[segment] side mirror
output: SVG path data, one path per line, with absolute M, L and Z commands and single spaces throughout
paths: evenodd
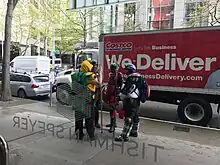
M 13 67 L 14 66 L 14 62 L 11 62 L 10 65 L 10 67 Z

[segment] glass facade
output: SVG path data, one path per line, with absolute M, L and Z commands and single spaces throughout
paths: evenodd
M 112 33 L 117 31 L 117 22 L 118 14 L 117 7 L 119 6 L 115 5 L 114 6 L 112 5 L 110 6 L 105 6 L 104 9 L 104 22 L 103 26 L 105 34 L 106 33 Z
M 128 3 L 130 4 L 125 4 L 124 7 L 124 31 L 126 32 L 131 31 L 135 31 L 138 26 L 136 23 L 136 16 L 138 8 L 137 7 L 136 3 Z
M 173 28 L 174 16 L 174 10 L 175 0 L 149 0 L 148 15 L 148 28 L 151 29 L 168 29 Z
M 69 8 L 75 9 L 87 7 L 90 7 L 100 5 L 114 4 L 119 3 L 125 3 L 134 1 L 136 0 L 71 0 L 72 4 L 71 2 L 71 7 Z
M 208 26 L 209 18 L 209 12 L 206 11 L 211 11 L 212 10 L 207 8 L 211 6 L 206 4 L 204 1 L 200 0 L 192 1 L 186 0 L 185 3 L 185 17 L 184 19 L 187 26 L 193 27 Z

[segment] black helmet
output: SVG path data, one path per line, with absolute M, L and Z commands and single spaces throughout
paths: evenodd
M 97 61 L 96 60 L 92 60 L 90 63 L 94 66 L 98 65 L 97 64 Z

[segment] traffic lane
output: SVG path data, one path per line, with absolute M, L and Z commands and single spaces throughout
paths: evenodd
M 140 113 L 142 117 L 145 117 L 158 119 L 170 121 L 178 121 L 178 115 L 177 117 L 176 107 L 178 106 L 161 103 L 153 102 L 147 102 L 146 104 L 142 104 L 140 108 Z M 45 102 L 49 104 L 50 100 L 49 96 L 48 98 L 41 98 L 39 101 Z M 56 99 L 56 95 L 57 94 L 53 93 L 52 98 L 52 103 L 55 104 L 57 103 Z M 120 107 L 122 107 L 122 105 L 120 102 Z
M 140 113 L 142 117 L 146 117 L 158 119 L 172 121 L 178 121 L 177 110 L 176 112 L 177 106 L 173 105 L 166 104 L 162 103 L 154 102 L 148 102 L 145 104 L 141 104 L 140 111 Z M 45 102 L 49 104 L 50 100 L 49 96 L 48 98 L 42 98 L 37 101 L 40 101 Z M 57 103 L 56 98 L 56 93 L 53 93 L 52 96 L 52 103 L 55 104 Z M 120 107 L 122 107 L 122 105 L 120 102 Z
M 140 109 L 140 116 L 148 118 L 156 119 L 161 120 L 176 122 L 180 123 L 177 112 L 177 105 L 173 105 L 164 103 L 154 102 L 149 101 L 144 104 L 141 104 Z M 208 126 L 210 127 L 219 128 L 220 126 L 220 120 L 219 115 L 217 112 L 217 105 L 213 104 L 212 104 L 213 113 L 213 117 Z M 120 107 L 122 107 L 122 104 L 120 104 Z
M 177 113 L 177 105 L 173 105 L 164 103 L 154 102 L 149 101 L 144 104 L 141 104 L 140 111 L 140 115 L 143 117 L 151 118 L 156 119 L 163 120 L 167 121 L 180 122 Z M 213 113 L 213 117 L 210 123 L 209 124 L 210 127 L 219 128 L 220 126 L 220 122 L 219 115 L 217 112 L 217 105 L 213 104 L 212 103 Z M 52 98 L 52 103 L 55 104 L 56 104 L 56 93 L 53 93 Z M 47 102 L 49 105 L 50 100 L 49 96 L 48 99 L 47 97 L 39 101 Z M 120 104 L 120 107 L 122 107 L 122 104 Z

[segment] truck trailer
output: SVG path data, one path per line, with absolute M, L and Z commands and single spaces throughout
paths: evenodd
M 126 63 L 132 63 L 136 66 L 137 70 L 146 80 L 151 87 L 151 94 L 149 100 L 158 102 L 178 105 L 177 111 L 179 118 L 183 123 L 204 126 L 208 124 L 212 118 L 213 114 L 212 103 L 220 105 L 220 27 L 212 27 L 210 28 L 193 28 L 169 30 L 153 31 L 129 32 L 109 34 L 101 34 L 99 40 L 99 60 L 98 60 L 103 67 L 103 78 L 105 84 L 107 82 L 110 65 L 113 62 L 118 64 L 120 72 L 124 73 L 124 68 Z M 218 114 L 219 112 L 219 105 L 217 109 Z

